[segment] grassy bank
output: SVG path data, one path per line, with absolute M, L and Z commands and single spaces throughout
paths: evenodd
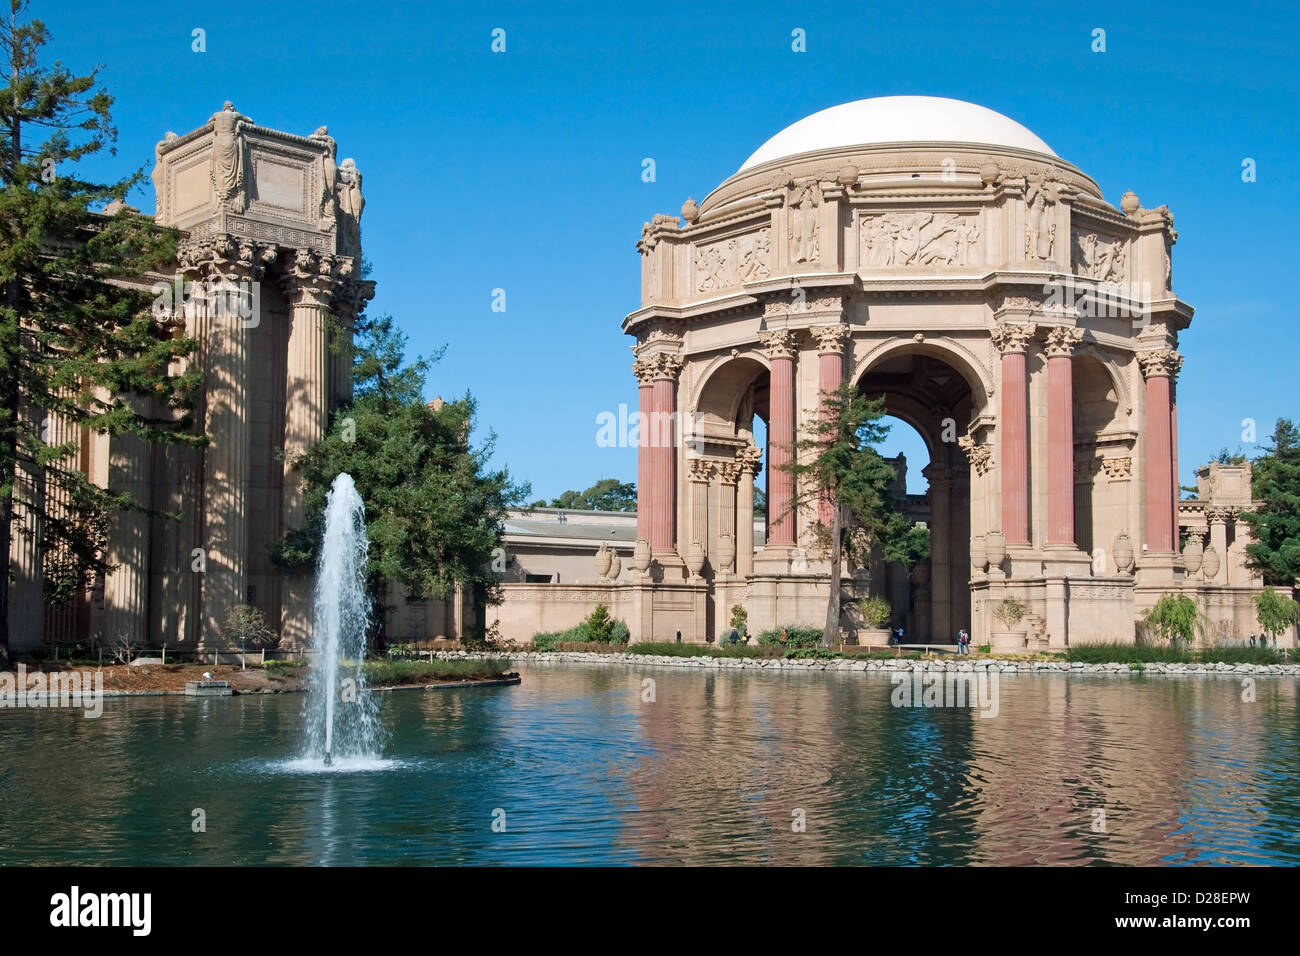
M 1102 643 L 1073 647 L 1064 656 L 1070 662 L 1093 663 L 1212 663 L 1265 665 L 1289 663 L 1296 659 L 1283 649 L 1232 646 L 1197 649 L 1167 645 Z

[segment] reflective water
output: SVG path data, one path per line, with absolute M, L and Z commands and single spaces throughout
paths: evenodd
M 283 864 L 735 863 L 816 864 L 1112 863 L 1127 864 L 1300 863 L 1300 705 L 1294 680 L 1258 679 L 1256 702 L 1243 702 L 1239 679 L 1003 675 L 996 719 L 969 710 L 892 707 L 890 679 L 885 675 L 735 673 L 575 666 L 522 667 L 522 686 L 464 691 L 404 691 L 378 695 L 389 738 L 383 760 L 320 773 L 297 762 L 303 719 L 298 695 L 189 700 L 164 698 L 107 701 L 102 718 L 87 721 L 78 710 L 0 710 L 0 858 L 4 863 Z M 645 677 L 654 679 L 654 702 L 645 702 Z M 201 809 L 206 832 L 193 831 Z

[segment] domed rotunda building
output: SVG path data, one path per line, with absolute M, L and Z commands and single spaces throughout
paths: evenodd
M 830 564 L 816 543 L 817 509 L 794 509 L 789 461 L 817 415 L 823 394 L 847 380 L 917 430 L 929 449 L 925 502 L 899 500 L 930 528 L 932 557 L 907 573 L 897 567 L 844 568 L 848 594 L 883 593 L 914 640 L 948 643 L 959 628 L 969 627 L 977 642 L 1035 646 L 1134 639 L 1135 620 L 1164 592 L 1231 584 L 1219 602 L 1232 624 L 1251 627 L 1250 595 L 1260 584 L 1244 567 L 1244 525 L 1220 545 L 1221 582 L 1189 573 L 1180 554 L 1176 398 L 1178 339 L 1194 311 L 1171 290 L 1171 249 L 1177 237 L 1168 208 L 1145 209 L 1131 191 L 1113 207 L 1094 181 L 1019 123 L 989 109 L 950 99 L 901 95 L 847 103 L 810 115 L 773 136 L 700 203 L 687 199 L 680 218 L 657 214 L 643 229 L 641 307 L 626 317 L 644 421 L 678 420 L 677 441 L 664 441 L 661 427 L 641 436 L 635 582 L 653 588 L 632 630 L 646 636 L 710 639 L 727 630 L 731 605 L 747 607 L 751 633 L 787 624 L 823 624 Z M 767 469 L 767 539 L 755 549 L 752 486 L 759 469 Z M 998 621 L 992 612 L 1009 597 L 1025 607 L 1021 622 Z M 755 418 L 765 423 L 766 448 L 755 444 Z

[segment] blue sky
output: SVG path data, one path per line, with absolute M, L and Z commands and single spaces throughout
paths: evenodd
M 75 1 L 33 6 L 53 35 L 51 54 L 77 70 L 102 62 L 120 133 L 118 155 L 96 163 L 112 176 L 152 163 L 154 144 L 167 129 L 183 133 L 203 123 L 227 99 L 260 124 L 305 134 L 324 124 L 365 175 L 364 246 L 380 291 L 371 309 L 393 313 L 418 353 L 449 346 L 432 375 L 430 394 L 477 396 L 482 424 L 498 433 L 497 458 L 547 498 L 605 477 L 635 480 L 635 450 L 596 446 L 596 415 L 637 399 L 621 318 L 638 306 L 639 226 L 656 211 L 676 215 L 688 194 L 700 200 L 770 136 L 808 113 L 845 101 L 878 95 L 927 94 L 970 100 L 1012 116 L 1095 179 L 1113 204 L 1131 187 L 1148 207 L 1169 204 L 1180 235 L 1173 266 L 1175 290 L 1198 310 L 1179 347 L 1186 357 L 1179 385 L 1181 480 L 1222 447 L 1259 450 L 1242 439 L 1242 419 L 1255 419 L 1262 440 L 1280 415 L 1300 419 L 1289 290 L 1297 269 L 1298 13 L 1295 3 L 890 4 L 656 3 L 277 3 L 273 4 L 97 3 Z M 925 453 L 903 425 L 885 451 L 905 450 L 918 469 Z M 1243 184 L 1240 165 L 1247 156 L 1257 161 L 1257 182 Z M 207 53 L 191 52 L 192 29 L 206 29 Z M 491 53 L 491 31 L 506 30 L 506 54 Z M 1106 53 L 1092 53 L 1092 30 L 1106 29 Z M 807 32 L 807 53 L 790 50 L 795 27 Z M 645 156 L 656 159 L 656 182 L 640 179 Z M 490 310 L 494 288 L 506 289 L 506 312 Z M 151 212 L 151 194 L 141 190 L 137 203 Z

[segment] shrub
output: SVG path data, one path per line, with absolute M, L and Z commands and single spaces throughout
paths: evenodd
M 801 647 L 816 646 L 820 644 L 823 632 L 820 628 L 802 627 L 789 625 L 776 629 L 763 632 L 758 639 L 760 645 L 780 645 L 781 637 L 785 633 L 787 647 Z
M 598 643 L 609 643 L 614 621 L 610 618 L 607 606 L 603 604 L 598 604 L 589 617 L 580 627 L 585 628 L 587 641 Z
M 612 624 L 610 635 L 610 642 L 617 644 L 628 644 L 630 637 L 630 632 L 628 626 L 621 620 L 615 620 Z
M 877 596 L 860 601 L 858 606 L 867 627 L 873 629 L 884 628 L 888 623 L 892 613 L 892 608 L 888 600 L 883 597 Z
M 1300 617 L 1300 606 L 1292 598 L 1279 594 L 1271 587 L 1266 587 L 1262 592 L 1256 595 L 1254 599 L 1257 609 L 1257 619 L 1264 633 L 1270 635 L 1276 635 L 1295 625 Z
M 556 646 L 562 638 L 562 634 L 553 632 L 535 634 L 532 639 L 537 652 L 551 652 L 556 650 Z
M 1006 598 L 994 607 L 993 616 L 1007 627 L 1014 627 L 1025 616 L 1026 608 L 1024 604 L 1013 598 Z

